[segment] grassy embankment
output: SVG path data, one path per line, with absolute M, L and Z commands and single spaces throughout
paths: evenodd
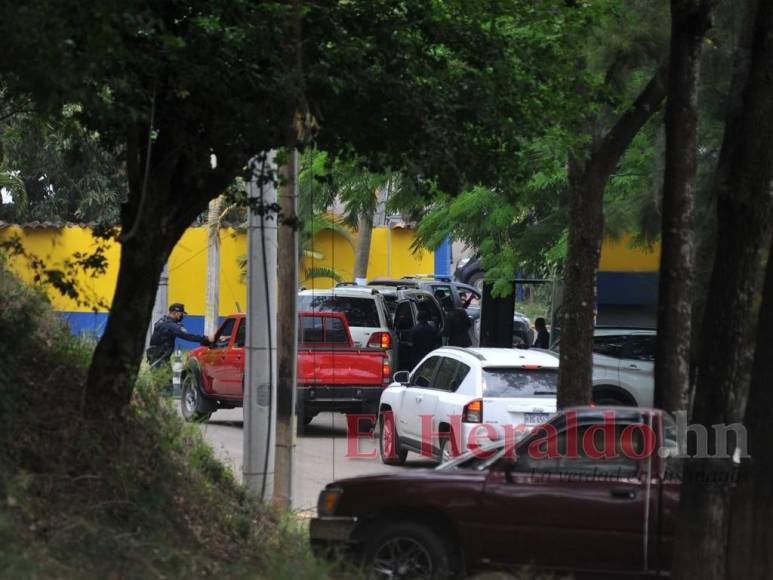
M 330 568 L 311 557 L 305 537 L 292 517 L 267 509 L 236 482 L 228 469 L 218 462 L 196 428 L 184 424 L 159 394 L 158 381 L 150 374 L 142 374 L 124 424 L 115 427 L 109 443 L 78 417 L 91 347 L 72 336 L 41 295 L 20 283 L 0 265 L 0 578 L 175 578 L 208 577 L 233 578 L 317 578 L 330 576 Z

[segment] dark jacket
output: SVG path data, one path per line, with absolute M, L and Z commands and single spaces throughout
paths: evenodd
M 181 323 L 168 316 L 165 316 L 155 323 L 149 346 L 146 353 L 149 362 L 153 365 L 161 361 L 169 359 L 174 351 L 175 341 L 178 338 L 189 341 L 208 344 L 209 342 L 206 336 L 189 333 Z
M 473 323 L 464 309 L 459 307 L 455 307 L 449 312 L 446 319 L 446 333 L 448 337 L 448 342 L 450 346 L 464 347 L 468 347 L 472 345 L 469 331 Z
M 550 345 L 550 333 L 546 330 L 539 330 L 533 347 L 539 348 L 548 349 Z
M 411 341 L 413 345 L 412 353 L 413 355 L 413 365 L 417 363 L 427 354 L 440 346 L 440 338 L 436 329 L 427 322 L 420 322 L 413 327 L 411 335 Z

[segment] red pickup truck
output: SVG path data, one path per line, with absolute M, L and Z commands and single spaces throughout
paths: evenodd
M 391 382 L 392 370 L 385 351 L 378 348 L 354 348 L 345 314 L 334 312 L 304 312 L 298 314 L 297 409 L 299 423 L 308 424 L 319 412 L 328 411 L 348 413 L 376 413 L 382 390 Z M 226 318 L 215 335 L 215 339 L 211 347 L 200 347 L 190 351 L 182 376 L 181 411 L 187 421 L 205 421 L 218 409 L 241 407 L 243 402 L 246 323 L 245 314 L 235 314 Z

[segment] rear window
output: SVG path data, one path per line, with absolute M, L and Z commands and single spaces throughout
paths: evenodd
M 343 296 L 317 296 L 305 295 L 299 297 L 298 310 L 329 312 L 339 312 L 347 315 L 349 327 L 381 327 L 376 304 L 374 298 L 366 298 Z
M 484 396 L 492 398 L 524 397 L 555 396 L 557 392 L 557 369 L 492 368 L 485 368 L 484 373 Z
M 348 338 L 342 320 L 335 318 L 324 318 L 320 316 L 302 316 L 302 341 L 305 343 L 337 343 L 348 344 Z

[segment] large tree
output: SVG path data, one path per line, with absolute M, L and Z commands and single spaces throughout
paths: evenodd
M 560 29 L 567 9 L 562 1 L 534 4 L 526 0 L 422 2 L 407 3 L 396 0 L 325 0 L 304 5 L 300 22 L 291 2 L 238 0 L 141 3 L 126 0 L 76 1 L 35 0 L 21 4 L 4 3 L 0 9 L 0 34 L 4 40 L 0 74 L 11 92 L 28 96 L 38 108 L 56 115 L 65 103 L 79 103 L 78 121 L 125 152 L 129 194 L 120 211 L 122 255 L 110 318 L 95 351 L 83 397 L 86 416 L 106 421 L 119 417 L 130 400 L 159 275 L 175 243 L 194 218 L 240 174 L 257 153 L 288 145 L 288 135 L 314 138 L 321 148 L 340 158 L 355 154 L 367 158 L 375 169 L 392 167 L 433 178 L 451 192 L 475 180 L 495 185 L 499 176 L 493 169 L 519 157 L 522 143 L 542 124 L 546 113 L 540 102 L 549 102 L 554 90 L 543 70 L 546 55 L 552 54 L 555 36 L 534 34 L 535 27 Z
M 694 189 L 697 166 L 698 115 L 698 92 L 702 52 L 705 35 L 711 24 L 712 0 L 671 0 L 671 41 L 670 48 L 667 103 L 665 117 L 666 149 L 662 204 L 661 251 L 658 306 L 658 330 L 655 361 L 655 406 L 671 412 L 686 409 L 690 378 L 694 261 Z
M 741 34 L 741 41 L 750 40 L 752 45 L 743 47 L 735 81 L 739 88 L 732 93 L 739 101 L 730 105 L 715 186 L 717 202 L 717 242 L 700 336 L 698 369 L 692 421 L 705 426 L 712 432 L 711 425 L 736 423 L 741 420 L 750 374 L 753 351 L 748 345 L 753 342 L 754 302 L 759 288 L 761 265 L 770 239 L 773 202 L 769 186 L 773 177 L 773 150 L 769 146 L 773 131 L 773 5 L 767 2 L 760 2 L 755 16 L 749 20 L 751 35 Z M 711 461 L 693 457 L 685 463 L 674 554 L 674 577 L 717 579 L 725 577 L 730 485 L 726 478 L 719 477 L 711 484 L 705 483 L 706 472 L 727 473 L 732 466 L 728 458 Z M 714 437 L 708 437 L 708 453 L 712 456 L 716 451 Z M 694 453 L 694 446 L 687 451 Z

